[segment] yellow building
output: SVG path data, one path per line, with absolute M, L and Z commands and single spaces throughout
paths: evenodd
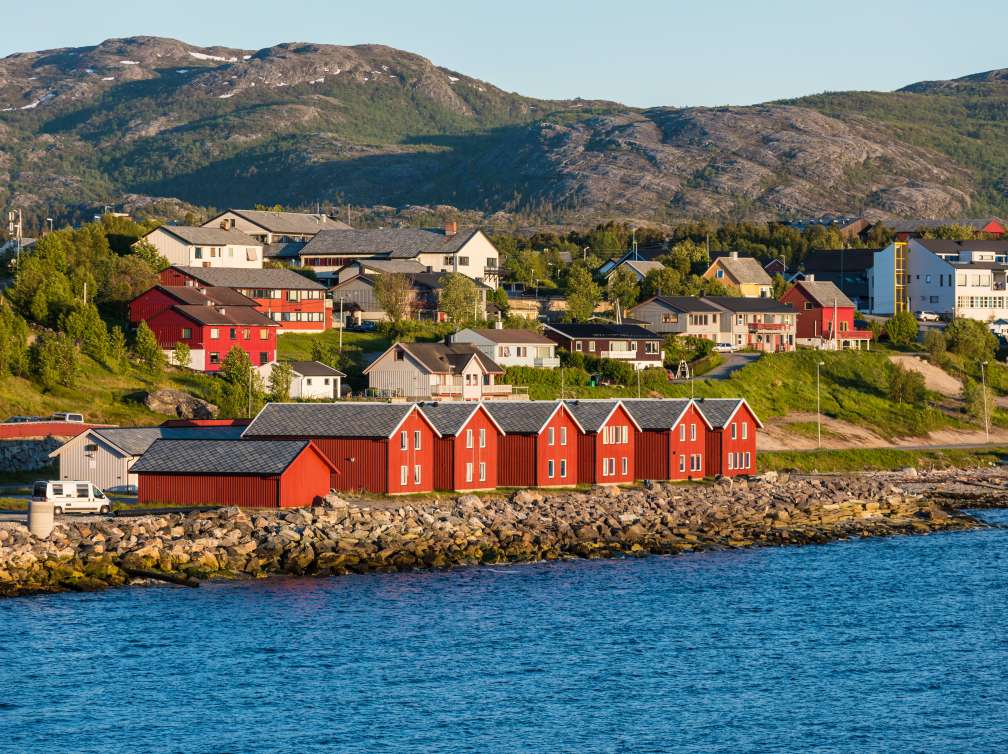
M 727 288 L 737 290 L 742 296 L 755 298 L 764 297 L 772 297 L 773 285 L 770 277 L 757 260 L 751 257 L 740 257 L 737 252 L 731 252 L 729 256 L 716 257 L 702 276 L 707 279 L 714 279 L 724 284 Z

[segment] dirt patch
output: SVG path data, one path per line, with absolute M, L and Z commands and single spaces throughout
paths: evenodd
M 960 380 L 950 375 L 940 368 L 928 362 L 919 356 L 903 355 L 891 355 L 890 361 L 906 369 L 918 372 L 924 376 L 925 382 L 925 387 L 929 390 L 951 397 L 958 397 L 962 389 L 962 384 Z

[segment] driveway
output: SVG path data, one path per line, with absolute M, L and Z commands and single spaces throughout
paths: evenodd
M 701 375 L 697 376 L 697 379 L 724 379 L 745 366 L 759 359 L 762 354 L 758 352 L 740 352 L 734 353 L 726 354 L 724 360 L 721 364 L 709 371 Z

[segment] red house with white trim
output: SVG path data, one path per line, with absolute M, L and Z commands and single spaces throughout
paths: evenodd
M 498 449 L 504 431 L 482 403 L 435 402 L 420 405 L 422 411 L 441 435 L 435 439 L 434 474 L 434 488 L 440 490 L 470 491 L 495 489 L 498 485 Z
M 805 280 L 797 282 L 780 297 L 780 302 L 791 306 L 796 312 L 795 340 L 797 344 L 828 350 L 863 349 L 870 350 L 870 342 L 873 336 L 871 330 L 857 330 L 854 323 L 855 305 L 832 281 L 817 281 L 808 275 Z
M 707 439 L 713 428 L 691 399 L 624 399 L 623 403 L 641 428 L 636 440 L 635 469 L 637 479 L 666 480 L 682 480 L 703 478 L 706 473 L 705 458 Z
M 597 400 L 573 400 L 564 402 L 584 431 L 579 438 L 578 465 L 578 483 L 597 484 L 619 484 L 632 483 L 636 478 L 635 459 L 635 447 L 641 427 L 621 401 Z
M 434 488 L 435 439 L 440 436 L 433 424 L 415 404 L 369 403 L 346 402 L 324 404 L 270 403 L 263 408 L 243 433 L 242 439 L 309 439 L 320 449 L 336 470 L 331 479 L 333 489 L 395 495 L 431 492 Z
M 706 472 L 707 476 L 747 476 L 756 474 L 756 456 L 757 430 L 763 425 L 744 399 L 724 399 L 704 398 L 694 402 L 712 427 L 707 437 L 707 455 Z
M 578 440 L 583 430 L 569 409 L 561 401 L 502 401 L 483 403 L 488 411 L 505 433 L 498 446 L 498 485 L 502 487 L 554 487 L 573 486 L 578 483 Z

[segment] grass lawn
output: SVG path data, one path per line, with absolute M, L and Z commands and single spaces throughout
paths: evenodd
M 797 451 L 768 451 L 759 453 L 757 462 L 760 471 L 843 472 L 897 470 L 908 467 L 923 469 L 940 468 L 976 468 L 995 464 L 1008 453 L 1007 448 L 909 450 L 878 448 L 865 449 Z

